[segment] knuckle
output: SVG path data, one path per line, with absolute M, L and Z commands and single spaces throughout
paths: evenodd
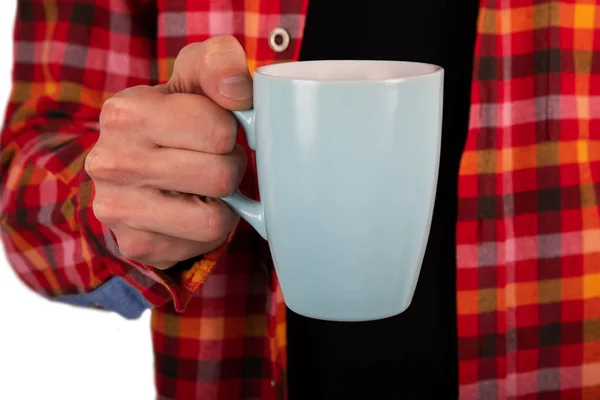
M 204 57 L 203 54 L 204 43 L 196 42 L 184 46 L 179 52 L 174 62 L 172 75 L 168 82 L 171 91 L 185 93 L 193 91 L 187 78 L 188 73 L 192 71 L 195 75 L 199 71 L 198 68 Z
M 212 180 L 211 185 L 216 197 L 224 197 L 233 193 L 238 186 L 240 178 L 240 173 L 237 164 L 228 160 L 217 168 L 214 171 L 211 178 Z
M 217 154 L 227 154 L 231 152 L 235 146 L 237 133 L 237 124 L 233 118 L 221 118 L 214 123 L 214 127 L 210 136 L 210 140 L 214 149 Z
M 238 128 L 236 120 L 230 112 L 222 108 L 206 96 L 196 96 L 195 99 L 199 104 L 195 108 L 200 114 L 197 118 L 202 120 L 202 128 L 200 138 L 205 148 L 210 152 L 216 154 L 227 154 L 231 152 L 235 145 L 237 137 Z
M 205 53 L 206 57 L 207 56 L 213 53 L 219 53 L 228 51 L 241 49 L 241 46 L 239 42 L 235 37 L 231 35 L 224 34 L 222 35 L 217 35 L 213 36 L 202 43 L 203 45 L 202 49 Z
M 137 127 L 145 122 L 145 117 L 139 104 L 145 100 L 149 99 L 156 100 L 159 93 L 150 86 L 133 86 L 122 91 L 108 99 L 104 103 L 101 110 L 99 118 L 101 133 L 115 133 L 113 130 L 119 131 L 131 127 Z
M 100 180 L 108 178 L 112 175 L 111 173 L 114 169 L 115 160 L 111 152 L 104 150 L 100 145 L 96 145 L 87 156 L 85 162 L 85 171 L 94 179 L 98 179 Z
M 214 206 L 209 208 L 206 214 L 205 227 L 206 233 L 211 239 L 215 240 L 224 236 L 227 234 L 229 228 L 230 214 L 229 210 L 227 208 L 218 206 Z
M 91 177 L 94 178 L 96 175 L 97 162 L 96 158 L 97 152 L 96 146 L 94 146 L 86 156 L 85 160 L 84 161 L 84 169 L 87 174 Z
M 118 208 L 116 204 L 116 201 L 107 196 L 101 195 L 101 191 L 97 190 L 95 197 L 92 203 L 92 210 L 96 218 L 101 222 L 109 227 L 117 224 L 117 220 L 119 219 L 117 215 Z
M 181 49 L 176 59 L 176 62 L 181 59 L 191 55 L 196 55 L 197 53 L 202 51 L 205 46 L 205 44 L 208 40 L 204 42 L 199 42 L 191 43 L 186 45 L 182 48 Z
M 137 172 L 136 164 L 137 166 L 136 158 L 132 155 L 124 156 L 120 155 L 118 150 L 110 150 L 100 146 L 95 146 L 90 152 L 86 158 L 85 165 L 86 172 L 95 180 L 103 180 L 115 182 L 121 182 L 133 175 Z
M 219 71 L 222 73 L 231 73 L 235 71 L 239 72 L 248 70 L 247 64 L 246 55 L 242 46 L 235 37 L 228 35 L 216 36 L 205 42 L 201 58 L 204 64 L 204 68 L 213 71 Z
M 129 115 L 130 113 L 128 109 L 124 98 L 115 96 L 105 101 L 100 112 L 99 120 L 102 133 L 107 133 L 110 128 L 120 126 L 125 123 L 130 119 Z
M 103 204 L 99 201 L 97 197 L 93 200 L 92 205 L 92 209 L 93 213 L 95 216 L 99 221 L 105 223 L 103 222 L 107 220 L 107 212 Z

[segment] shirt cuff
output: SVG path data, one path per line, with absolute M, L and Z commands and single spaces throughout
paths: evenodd
M 114 277 L 96 289 L 88 293 L 83 294 L 59 296 L 51 298 L 51 300 L 76 306 L 90 307 L 115 312 L 127 319 L 135 319 L 140 317 L 145 311 L 153 306 L 142 296 L 140 292 L 132 287 L 119 277 Z

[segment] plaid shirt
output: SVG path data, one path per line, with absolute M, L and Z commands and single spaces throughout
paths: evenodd
M 151 306 L 157 389 L 159 399 L 285 399 L 285 309 L 265 245 L 243 222 L 228 243 L 202 258 L 163 272 L 120 258 L 113 235 L 95 219 L 91 209 L 94 187 L 82 168 L 85 155 L 98 138 L 98 116 L 104 100 L 128 86 L 166 82 L 178 52 L 184 45 L 224 33 L 236 35 L 246 50 L 251 71 L 262 64 L 298 59 L 308 0 L 232 0 L 194 1 L 174 0 L 20 0 L 15 33 L 14 88 L 1 141 L 2 235 L 11 264 L 24 282 L 37 293 L 55 300 L 109 309 L 132 319 Z M 600 7 L 592 0 L 481 0 L 474 68 L 470 128 L 460 171 L 457 236 L 458 270 L 457 275 L 460 391 L 462 399 L 600 399 L 600 108 Z M 292 40 L 288 49 L 278 54 L 269 47 L 267 36 L 276 27 L 287 29 Z M 253 156 L 249 151 L 250 167 L 242 186 L 245 192 L 257 196 Z

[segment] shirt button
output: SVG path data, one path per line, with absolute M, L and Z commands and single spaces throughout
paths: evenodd
M 276 386 L 276 384 L 275 380 L 271 380 L 271 386 L 274 387 Z
M 290 41 L 290 37 L 288 33 L 285 29 L 279 27 L 272 30 L 269 36 L 269 45 L 272 50 L 278 53 L 285 51 L 289 47 Z

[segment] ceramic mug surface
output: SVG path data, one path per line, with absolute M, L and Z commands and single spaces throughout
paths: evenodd
M 261 203 L 251 200 L 237 192 L 223 200 L 246 220 L 268 241 L 286 305 L 295 312 L 313 318 L 341 321 L 360 321 L 386 318 L 403 312 L 411 303 L 428 239 L 437 182 L 441 140 L 443 69 L 435 65 L 407 62 L 350 60 L 295 62 L 261 67 L 254 72 L 254 109 L 235 113 L 246 132 L 250 146 L 256 153 L 259 187 Z

